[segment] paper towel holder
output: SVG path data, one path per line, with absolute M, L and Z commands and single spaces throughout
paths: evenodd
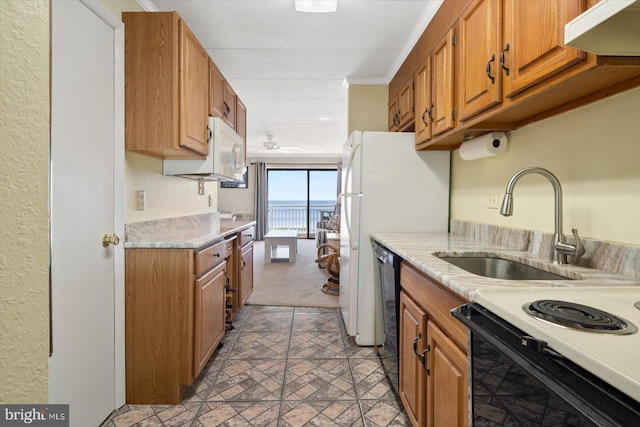
M 465 141 L 461 144 L 459 153 L 463 160 L 474 160 L 494 156 L 501 154 L 505 151 L 507 143 L 507 138 L 504 132 L 498 131 L 494 131 L 478 135 L 477 134 L 465 136 Z

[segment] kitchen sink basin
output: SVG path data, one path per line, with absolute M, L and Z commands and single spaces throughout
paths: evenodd
M 479 256 L 437 256 L 440 258 L 458 267 L 471 273 L 490 278 L 510 280 L 571 280 L 573 279 L 543 270 L 518 262 L 507 259 L 491 256 L 481 255 Z

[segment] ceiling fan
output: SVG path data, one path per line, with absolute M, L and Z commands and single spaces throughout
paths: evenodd
M 255 146 L 249 147 L 256 151 L 271 151 L 269 152 L 277 151 L 281 153 L 287 153 L 301 149 L 300 147 L 292 146 L 280 146 L 276 140 L 274 140 L 274 135 L 266 135 L 266 140 L 262 142 L 262 146 Z

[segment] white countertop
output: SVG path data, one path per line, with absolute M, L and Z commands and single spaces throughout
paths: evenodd
M 236 221 L 221 219 L 217 216 L 202 215 L 196 216 L 180 217 L 132 224 L 128 225 L 126 240 L 124 244 L 124 248 L 200 248 L 222 240 L 226 236 L 236 233 L 255 224 L 255 221 Z
M 522 251 L 516 251 L 502 246 L 494 245 L 489 242 L 446 233 L 372 233 L 371 238 L 391 250 L 426 275 L 471 301 L 475 301 L 475 294 L 478 289 L 489 288 L 556 287 L 584 287 L 631 286 L 640 285 L 640 279 L 618 275 L 600 270 L 571 265 L 554 265 L 547 259 Z M 578 280 L 538 280 L 518 281 L 487 278 L 470 273 L 439 258 L 435 254 L 455 255 L 461 253 L 487 254 L 488 253 L 530 265 L 550 272 L 577 279 Z
M 429 277 L 469 300 L 478 303 L 530 335 L 548 342 L 549 346 L 572 361 L 640 402 L 640 332 L 630 335 L 615 335 L 597 334 L 571 330 L 542 322 L 525 314 L 521 305 L 536 299 L 561 299 L 591 305 L 625 318 L 640 328 L 640 312 L 632 303 L 640 299 L 640 279 L 572 265 L 554 265 L 547 259 L 522 251 L 516 251 L 483 241 L 445 233 L 372 233 L 371 238 L 382 244 Z M 480 254 L 488 253 L 534 266 L 544 270 L 570 277 L 577 280 L 537 280 L 521 281 L 493 279 L 472 274 L 439 258 L 435 254 L 455 255 L 461 252 Z

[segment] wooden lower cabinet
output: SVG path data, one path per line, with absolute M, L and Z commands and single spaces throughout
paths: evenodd
M 424 426 L 426 417 L 426 384 L 427 376 L 416 350 L 425 348 L 427 336 L 427 315 L 405 292 L 401 292 L 400 303 L 400 324 L 399 351 L 399 392 L 401 400 L 411 421 L 414 426 Z
M 427 426 L 459 427 L 468 425 L 468 375 L 467 354 L 458 348 L 441 330 L 435 323 L 429 321 L 427 325 L 427 332 L 429 353 L 428 366 L 430 370 L 427 382 Z
M 223 241 L 203 249 L 129 248 L 125 250 L 125 344 L 126 402 L 132 404 L 179 404 L 187 388 L 198 375 L 225 334 L 225 297 L 226 243 Z
M 451 309 L 468 302 L 462 298 L 452 294 L 436 283 L 422 275 L 408 264 L 403 263 L 401 267 L 401 285 L 403 289 L 400 296 L 399 391 L 401 400 L 414 427 L 461 427 L 469 425 L 468 410 L 468 374 L 466 328 L 448 313 Z
M 194 376 L 198 376 L 221 341 L 225 334 L 226 309 L 224 309 L 226 301 L 226 270 L 227 264 L 224 260 L 221 264 L 196 281 L 195 298 L 195 324 Z
M 239 284 L 240 292 L 240 305 L 243 307 L 253 290 L 253 242 L 250 242 L 241 248 L 240 271 L 240 286 Z

